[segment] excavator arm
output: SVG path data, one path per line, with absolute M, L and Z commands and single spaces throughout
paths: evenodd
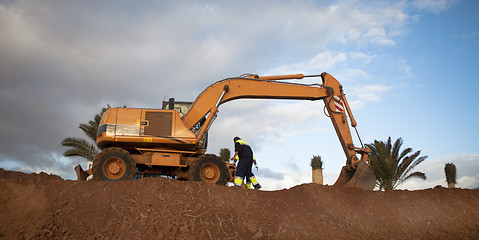
M 322 73 L 321 75 L 305 76 L 302 74 L 290 75 L 270 76 L 244 75 L 237 78 L 228 78 L 217 82 L 211 85 L 202 92 L 194 102 L 187 114 L 183 117 L 183 122 L 188 129 L 191 129 L 200 122 L 202 123 L 197 135 L 197 143 L 202 144 L 207 133 L 218 112 L 218 107 L 222 104 L 237 99 L 253 98 L 256 99 L 283 99 L 306 100 L 323 100 L 328 114 L 337 134 L 342 147 L 346 156 L 346 165 L 343 167 L 340 175 L 334 186 L 346 186 L 357 187 L 365 189 L 372 189 L 376 181 L 375 176 L 368 166 L 369 162 L 368 159 L 369 149 L 364 147 L 355 147 L 352 138 L 347 118 L 349 116 L 352 127 L 356 127 L 357 124 L 350 109 L 341 85 L 336 79 L 327 73 Z M 294 79 L 302 79 L 306 77 L 322 77 L 322 84 L 302 84 L 286 82 L 281 80 Z M 356 157 L 359 153 L 360 158 Z

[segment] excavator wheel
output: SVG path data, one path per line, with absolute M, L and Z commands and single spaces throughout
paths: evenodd
M 120 148 L 112 147 L 104 150 L 96 156 L 92 167 L 93 179 L 97 181 L 112 181 L 131 180 L 134 178 L 136 171 L 136 164 L 134 160 L 131 156 L 128 151 Z
M 188 173 L 189 177 L 189 180 L 197 181 L 201 181 L 209 183 L 215 183 L 219 185 L 225 185 L 229 178 L 229 171 L 224 162 L 220 158 L 215 155 L 211 154 L 205 154 L 198 159 L 190 168 Z

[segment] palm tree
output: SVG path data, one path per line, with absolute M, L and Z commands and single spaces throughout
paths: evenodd
M 225 162 L 229 162 L 231 153 L 229 149 L 227 148 L 224 148 L 220 149 L 220 158 Z
M 96 138 L 97 132 L 101 118 L 104 112 L 110 108 L 102 108 L 101 112 L 95 115 L 94 120 L 88 122 L 87 124 L 83 123 L 78 126 L 88 137 L 93 143 L 81 138 L 68 137 L 62 140 L 61 145 L 67 147 L 71 148 L 67 150 L 63 153 L 63 156 L 68 157 L 81 157 L 86 159 L 92 162 L 96 156 L 100 152 L 96 145 Z
M 449 163 L 445 164 L 445 169 L 446 179 L 448 184 L 448 188 L 455 188 L 456 180 L 456 166 L 452 163 Z
M 402 139 L 398 138 L 392 146 L 391 142 L 391 138 L 390 136 L 386 142 L 375 140 L 373 144 L 366 144 L 366 146 L 372 150 L 369 156 L 371 170 L 375 173 L 377 181 L 376 185 L 382 190 L 393 190 L 405 181 L 411 179 L 416 178 L 426 180 L 426 175 L 422 172 L 413 172 L 411 171 L 428 157 L 424 156 L 419 157 L 420 151 L 413 152 L 412 148 L 407 148 L 401 152 L 400 149 L 403 143 Z
M 322 170 L 324 169 L 323 167 L 323 163 L 320 156 L 319 155 L 317 156 L 313 155 L 313 158 L 311 159 L 312 175 L 312 179 L 313 183 L 321 184 L 322 186 L 323 182 L 323 175 Z

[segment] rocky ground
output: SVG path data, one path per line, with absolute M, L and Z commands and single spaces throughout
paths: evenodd
M 163 178 L 145 178 L 133 181 L 113 182 L 76 181 L 64 180 L 57 176 L 45 174 L 28 174 L 0 169 L 0 239 L 479 239 L 479 190 L 437 188 L 418 191 L 395 191 L 383 192 L 307 184 L 279 191 L 259 191 L 194 182 L 177 181 Z

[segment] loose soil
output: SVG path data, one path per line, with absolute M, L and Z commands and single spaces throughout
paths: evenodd
M 314 184 L 302 184 L 289 189 L 274 191 L 259 191 L 195 182 L 178 181 L 162 178 L 145 178 L 133 181 L 111 182 L 79 181 L 64 180 L 57 176 L 44 173 L 28 174 L 0 169 L 0 239 L 479 239 L 479 190 L 435 188 L 417 191 L 369 191 L 347 188 L 336 188 Z

